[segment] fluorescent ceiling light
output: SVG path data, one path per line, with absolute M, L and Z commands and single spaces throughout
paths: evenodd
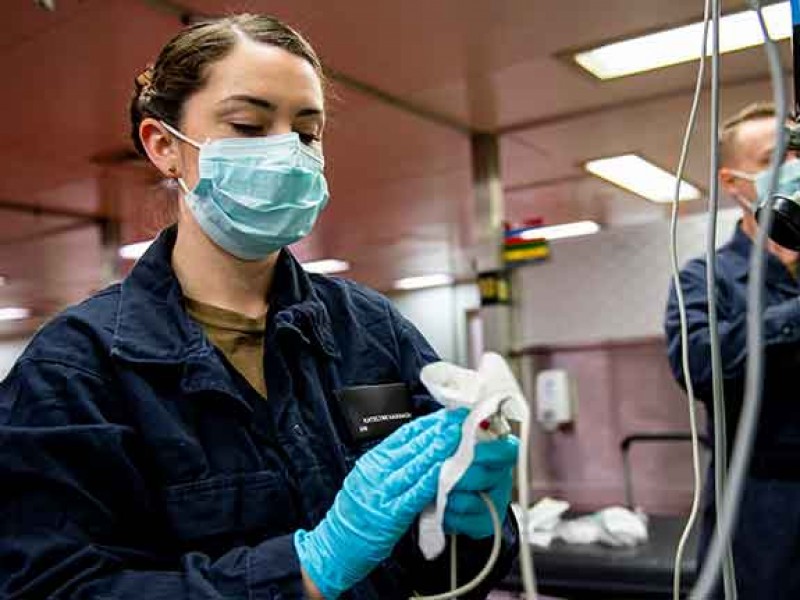
M 10 321 L 27 319 L 31 313 L 30 309 L 17 307 L 8 307 L 4 308 L 0 308 L 0 321 Z
M 526 240 L 541 239 L 553 240 L 594 234 L 600 231 L 600 226 L 595 221 L 582 221 L 550 226 L 532 228 L 521 233 L 519 237 Z
M 400 290 L 414 290 L 433 287 L 451 285 L 454 280 L 452 276 L 445 274 L 436 274 L 432 275 L 427 275 L 404 278 L 396 281 L 394 288 Z
M 579 65 L 600 79 L 612 79 L 699 59 L 703 25 L 702 21 L 692 24 L 604 45 L 593 49 L 575 54 L 574 59 Z M 755 11 L 748 10 L 723 16 L 720 21 L 720 52 L 725 53 L 761 45 L 764 41 Z M 792 33 L 792 19 L 789 1 L 763 7 L 763 14 L 772 38 L 778 40 L 790 38 Z M 710 56 L 713 28 L 710 23 L 706 52 Z
M 135 260 L 139 258 L 143 255 L 154 240 L 148 240 L 146 241 L 129 244 L 122 246 L 119 250 L 119 256 L 124 259 L 131 260 Z
M 589 161 L 585 166 L 587 171 L 614 184 L 630 191 L 651 201 L 659 203 L 667 203 L 673 200 L 676 178 L 670 173 L 634 154 L 628 154 Z M 699 199 L 701 195 L 698 189 L 684 180 L 681 186 L 679 199 L 683 201 Z
M 308 272 L 322 274 L 331 274 L 344 272 L 350 270 L 350 265 L 348 262 L 336 259 L 324 259 L 302 263 L 303 268 Z

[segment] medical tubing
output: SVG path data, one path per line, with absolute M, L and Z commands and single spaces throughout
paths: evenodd
M 450 554 L 450 568 L 451 590 L 457 589 L 457 535 L 453 534 L 450 537 L 451 541 Z
M 761 218 L 750 262 L 750 279 L 748 283 L 747 346 L 747 359 L 745 393 L 731 460 L 727 486 L 721 506 L 716 507 L 720 514 L 717 530 L 712 538 L 706 561 L 702 567 L 696 584 L 690 595 L 690 600 L 704 600 L 709 597 L 718 577 L 725 555 L 725 549 L 733 534 L 755 437 L 760 408 L 763 380 L 763 293 L 765 269 L 765 251 L 773 215 L 772 198 L 777 187 L 779 171 L 786 149 L 786 138 L 785 125 L 787 116 L 785 90 L 779 52 L 767 29 L 759 1 L 751 0 L 750 5 L 756 12 L 763 37 L 770 70 L 776 109 L 776 142 L 771 161 L 768 191 L 761 213 Z
M 678 304 L 681 344 L 681 354 L 684 384 L 687 394 L 692 452 L 693 486 L 691 509 L 677 547 L 674 561 L 673 578 L 673 600 L 680 600 L 682 565 L 683 556 L 687 542 L 696 522 L 700 503 L 701 483 L 698 434 L 694 390 L 690 375 L 688 340 L 688 329 L 684 295 L 680 284 L 677 233 L 680 189 L 688 156 L 688 151 L 692 136 L 695 129 L 705 70 L 705 52 L 707 41 L 710 16 L 710 0 L 705 0 L 702 41 L 701 52 L 692 104 L 682 144 L 676 177 L 675 191 L 673 199 L 670 228 L 670 254 L 673 284 Z
M 490 555 L 483 569 L 469 582 L 462 586 L 451 591 L 439 594 L 426 596 L 413 596 L 411 600 L 450 600 L 459 596 L 469 593 L 477 587 L 489 576 L 495 565 L 499 557 L 502 545 L 502 522 L 491 498 L 485 493 L 481 492 L 480 495 L 487 507 L 492 521 L 494 532 L 493 544 Z
M 711 114 L 710 133 L 711 159 L 709 179 L 708 214 L 706 241 L 706 282 L 708 313 L 709 345 L 711 360 L 713 420 L 714 434 L 714 486 L 715 506 L 720 507 L 726 484 L 727 462 L 727 438 L 721 352 L 720 346 L 717 307 L 716 251 L 717 239 L 717 221 L 719 206 L 719 133 L 720 111 L 720 74 L 719 67 L 720 59 L 719 44 L 720 0 L 711 0 L 712 24 Z M 736 592 L 731 549 L 728 543 L 723 568 L 724 599 L 729 600 L 736 600 Z M 719 511 L 716 515 L 716 526 L 719 526 Z
M 524 592 L 524 600 L 537 600 L 536 582 L 531 547 L 529 536 L 528 515 L 529 501 L 529 481 L 528 468 L 531 419 L 529 410 L 522 422 L 520 434 L 521 440 L 520 449 L 518 457 L 518 501 L 521 509 L 520 514 L 520 569 Z

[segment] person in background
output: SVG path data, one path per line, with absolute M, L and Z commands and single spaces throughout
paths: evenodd
M 800 597 L 800 471 L 800 404 L 796 387 L 800 370 L 800 285 L 797 279 L 798 254 L 769 241 L 767 254 L 764 325 L 766 359 L 762 411 L 750 470 L 746 483 L 733 543 L 733 554 L 738 592 L 741 599 Z M 747 296 L 750 256 L 758 227 L 754 214 L 754 206 L 767 187 L 769 166 L 776 141 L 775 110 L 772 104 L 758 103 L 745 108 L 721 126 L 719 178 L 722 190 L 744 210 L 731 240 L 719 250 L 717 258 L 717 305 L 724 384 L 725 412 L 730 453 L 743 400 L 745 383 Z M 706 405 L 709 425 L 709 435 L 713 435 L 712 379 L 706 285 L 706 260 L 702 257 L 689 262 L 679 276 L 685 298 L 688 322 L 690 375 L 697 397 Z M 670 365 L 677 382 L 683 383 L 679 313 L 674 286 L 667 305 L 665 324 Z M 706 481 L 699 548 L 700 564 L 705 558 L 715 523 L 712 463 Z M 786 161 L 796 161 L 796 156 L 788 155 Z
M 434 500 L 440 464 L 456 450 L 464 413 L 441 410 L 419 383 L 420 368 L 438 358 L 420 334 L 383 296 L 351 282 L 306 273 L 285 247 L 308 234 L 328 199 L 322 144 L 325 121 L 324 75 L 316 53 L 298 33 L 272 17 L 246 14 L 196 24 L 178 33 L 138 79 L 130 110 L 133 144 L 164 175 L 182 189 L 177 224 L 165 229 L 125 279 L 59 315 L 39 331 L 0 388 L 0 595 L 7 599 L 187 600 L 324 598 L 391 599 L 450 590 L 449 551 L 428 563 L 416 547 L 414 519 Z M 482 570 L 492 547 L 493 526 L 480 493 L 486 492 L 504 520 L 502 554 L 489 578 L 469 597 L 482 597 L 507 571 L 519 543 L 508 506 L 518 443 L 513 436 L 479 444 L 476 458 L 448 501 L 445 530 L 458 535 L 458 578 L 462 584 Z M 379 431 L 362 431 L 351 417 L 355 411 L 384 424 Z

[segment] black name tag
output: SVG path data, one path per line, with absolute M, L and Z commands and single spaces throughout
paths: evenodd
M 409 391 L 406 385 L 402 383 L 362 386 L 342 389 L 336 393 L 339 402 L 350 433 L 354 441 L 363 441 L 383 438 L 413 419 Z

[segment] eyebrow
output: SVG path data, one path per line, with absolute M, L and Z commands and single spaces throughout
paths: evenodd
M 220 101 L 219 104 L 222 105 L 232 102 L 243 102 L 268 111 L 275 111 L 277 107 L 273 103 L 262 98 L 248 95 L 232 95 Z M 297 117 L 317 116 L 323 114 L 323 110 L 316 108 L 304 108 L 297 113 Z

